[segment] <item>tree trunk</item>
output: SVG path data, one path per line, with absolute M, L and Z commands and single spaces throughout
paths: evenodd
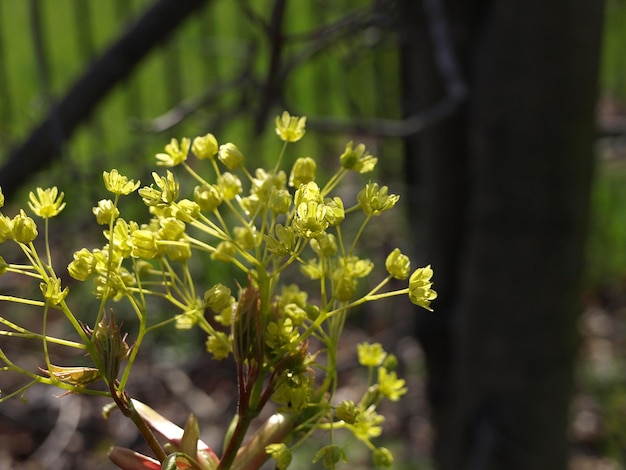
M 440 298 L 431 317 L 421 314 L 417 333 L 424 345 L 430 377 L 430 393 L 437 436 L 436 462 L 441 470 L 476 469 L 566 469 L 568 449 L 566 431 L 575 345 L 593 158 L 594 118 L 603 4 L 581 0 L 473 2 L 450 0 L 445 4 L 457 54 L 470 91 L 469 101 L 452 116 L 418 136 L 407 139 L 407 162 L 421 162 L 409 169 L 423 196 L 414 206 L 413 220 L 419 220 L 428 262 L 432 262 Z M 423 107 L 442 95 L 437 85 L 437 70 L 423 43 L 414 37 L 405 48 L 403 58 L 407 107 Z M 403 0 L 403 18 L 415 28 L 424 28 L 424 14 L 419 5 Z M 417 213 L 421 204 L 426 207 L 424 216 Z

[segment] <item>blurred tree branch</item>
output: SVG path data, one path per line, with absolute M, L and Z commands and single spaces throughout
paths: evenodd
M 45 167 L 60 153 L 63 142 L 70 138 L 80 124 L 85 123 L 102 99 L 117 85 L 127 78 L 145 56 L 172 33 L 186 18 L 206 4 L 207 0 L 159 0 L 106 51 L 92 64 L 51 111 L 41 124 L 18 147 L 13 150 L 0 170 L 0 184 L 6 197 L 10 198 L 28 176 Z

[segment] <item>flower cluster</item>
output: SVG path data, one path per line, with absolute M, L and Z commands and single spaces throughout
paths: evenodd
M 366 181 L 353 202 L 338 196 L 337 187 L 350 172 L 360 175 L 372 173 L 378 161 L 360 144 L 348 143 L 338 160 L 338 170 L 325 181 L 319 180 L 316 161 L 310 157 L 297 157 L 288 172 L 280 168 L 287 144 L 299 141 L 305 134 L 306 118 L 283 114 L 276 119 L 276 133 L 285 144 L 275 168 L 249 171 L 243 152 L 231 142 L 220 144 L 213 134 L 171 141 L 156 157 L 158 166 L 166 167 L 165 174 L 153 172 L 151 184 L 143 186 L 114 170 L 103 174 L 104 186 L 111 195 L 99 201 L 93 209 L 96 222 L 104 227 L 104 245 L 76 251 L 67 271 L 77 281 L 91 281 L 102 306 L 91 327 L 78 321 L 64 301 L 69 290 L 63 289 L 49 258 L 41 263 L 32 242 L 38 234 L 35 222 L 22 211 L 12 219 L 0 214 L 0 241 L 15 240 L 32 260 L 34 275 L 40 279 L 43 298 L 37 305 L 62 309 L 84 342 L 65 344 L 87 350 L 95 366 L 74 373 L 80 381 L 46 359 L 46 372 L 35 381 L 57 384 L 73 392 L 84 391 L 92 381 L 103 379 L 115 404 L 138 424 L 159 459 L 154 465 L 165 465 L 165 455 L 146 429 L 162 421 L 144 405 L 133 404 L 125 389 L 134 360 L 146 334 L 171 323 L 180 329 L 198 327 L 206 334 L 205 348 L 217 360 L 234 357 L 239 385 L 237 417 L 221 458 L 194 455 L 199 446 L 183 446 L 167 460 L 183 459 L 195 468 L 220 469 L 237 468 L 250 469 L 271 456 L 279 468 L 287 468 L 291 460 L 290 441 L 315 429 L 346 428 L 370 448 L 376 465 L 391 466 L 392 456 L 386 448 L 374 446 L 372 440 L 380 435 L 383 418 L 376 409 L 382 399 L 397 401 L 406 391 L 405 382 L 395 373 L 395 359 L 378 344 L 358 346 L 359 362 L 369 370 L 370 383 L 360 402 L 331 403 L 337 383 L 337 349 L 346 316 L 355 306 L 401 294 L 428 311 L 437 294 L 432 288 L 430 265 L 411 272 L 410 258 L 396 247 L 385 259 L 386 275 L 369 292 L 362 281 L 374 273 L 374 263 L 357 251 L 359 239 L 372 219 L 393 208 L 400 198 L 376 182 Z M 200 290 L 188 261 L 206 252 L 210 263 L 227 263 L 242 273 L 243 285 L 216 284 Z M 108 321 L 104 306 L 125 299 L 137 316 L 139 327 L 133 348 L 128 347 L 112 315 Z M 47 222 L 66 206 L 57 187 L 30 193 L 30 209 Z M 266 423 L 265 435 L 242 446 L 250 422 L 272 400 L 283 418 Z M 119 209 L 120 199 L 137 191 L 150 216 L 144 221 L 126 220 Z M 345 457 L 342 450 L 333 441 L 314 456 L 330 468 Z M 170 302 L 172 314 L 165 320 L 150 315 L 149 296 Z M 136 468 L 138 458 L 118 449 L 111 456 L 123 468 Z M 186 172 L 196 182 L 187 191 L 179 172 Z M 1 262 L 0 269 L 24 273 L 24 268 Z M 389 291 L 390 280 L 407 281 L 406 287 Z M 352 219 L 352 231 L 346 228 L 345 220 Z M 205 160 L 207 171 L 195 169 Z M 148 460 L 141 460 L 146 468 L 153 468 Z M 44 344 L 54 340 L 43 334 Z

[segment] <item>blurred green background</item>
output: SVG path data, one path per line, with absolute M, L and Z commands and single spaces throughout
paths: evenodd
M 372 153 L 380 158 L 379 175 L 385 183 L 397 188 L 403 184 L 402 142 L 397 138 L 355 134 L 352 123 L 360 119 L 399 119 L 403 113 L 400 96 L 399 41 L 391 21 L 394 12 L 383 9 L 390 3 L 364 0 L 302 0 L 287 2 L 283 32 L 291 36 L 281 58 L 288 66 L 281 80 L 284 102 L 272 104 L 272 110 L 259 127 L 258 118 L 272 51 L 270 39 L 265 29 L 274 0 L 242 1 L 214 0 L 183 24 L 167 42 L 153 51 L 125 82 L 115 88 L 68 143 L 61 157 L 52 166 L 32 178 L 14 200 L 21 205 L 32 187 L 56 185 L 65 192 L 68 206 L 64 215 L 64 239 L 69 245 L 84 238 L 91 228 L 91 206 L 102 197 L 101 172 L 115 167 L 129 176 L 149 183 L 155 154 L 172 138 L 213 132 L 220 142 L 235 141 L 248 158 L 258 160 L 258 167 L 273 161 L 281 145 L 273 134 L 273 117 L 284 109 L 309 116 L 310 132 L 298 149 L 299 155 L 316 155 L 331 163 L 341 152 L 347 140 L 364 140 Z M 99 0 L 95 2 L 70 0 L 36 1 L 0 0 L 0 166 L 7 156 L 52 109 L 56 101 L 97 57 L 153 2 L 145 0 Z M 601 89 L 598 107 L 598 134 L 592 220 L 589 230 L 587 274 L 589 292 L 582 292 L 593 308 L 607 303 L 623 308 L 626 277 L 626 0 L 608 0 L 602 61 Z M 612 372 L 607 375 L 594 369 L 595 350 L 582 348 L 580 385 L 582 395 L 591 397 L 603 414 L 622 416 L 626 400 L 625 339 L 612 334 Z M 607 420 L 592 447 L 620 463 L 626 460 L 626 422 Z M 171 120 L 173 110 L 189 109 L 183 120 Z M 35 15 L 42 21 L 37 28 Z

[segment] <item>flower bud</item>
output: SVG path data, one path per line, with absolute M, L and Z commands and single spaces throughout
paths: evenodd
M 278 189 L 272 188 L 269 203 L 269 207 L 271 211 L 275 214 L 286 214 L 289 210 L 292 201 L 292 197 L 290 193 L 285 189 Z
M 310 243 L 312 248 L 318 255 L 326 257 L 331 257 L 337 253 L 337 244 L 335 236 L 331 234 L 324 233 L 315 239 L 312 239 Z
M 286 470 L 291 463 L 292 459 L 292 454 L 285 443 L 277 443 L 266 446 L 265 450 L 268 455 L 276 462 L 276 470 Z
M 283 312 L 286 317 L 291 319 L 294 326 L 298 326 L 302 324 L 307 317 L 307 312 L 296 304 L 294 303 L 290 303 L 284 306 Z
M 104 317 L 92 334 L 92 340 L 102 360 L 103 368 L 103 374 L 108 383 L 113 383 L 117 378 L 121 364 L 128 356 L 130 349 L 125 340 L 125 336 L 122 336 L 120 328 L 116 323 L 112 313 L 109 321 Z
M 354 424 L 359 415 L 360 411 L 355 403 L 351 400 L 344 400 L 338 404 L 335 411 L 335 415 L 338 419 L 343 421 L 349 424 Z
M 185 224 L 179 220 L 172 217 L 168 217 L 160 220 L 160 229 L 158 233 L 158 237 L 163 240 L 168 240 L 173 241 L 177 240 L 184 234 L 185 228 Z
M 5 274 L 8 270 L 9 266 L 8 264 L 2 256 L 0 256 L 0 276 Z
M 13 239 L 13 221 L 8 217 L 0 214 L 0 243 L 4 242 L 8 239 Z
M 2 189 L 0 186 L 0 208 L 3 207 L 4 207 L 5 202 L 5 198 L 3 192 L 2 193 Z
M 20 210 L 20 214 L 15 216 L 12 221 L 12 237 L 16 242 L 26 244 L 31 243 L 38 235 L 36 224 L 33 219 L 27 216 L 23 210 Z
M 243 162 L 243 155 L 239 149 L 232 143 L 227 143 L 220 146 L 218 153 L 218 158 L 229 170 L 233 170 L 242 166 Z
M 378 448 L 374 449 L 372 456 L 375 465 L 379 467 L 387 467 L 391 468 L 393 465 L 393 456 L 387 448 L 383 447 Z
M 357 284 L 356 279 L 342 271 L 333 271 L 333 297 L 334 297 L 341 302 L 348 302 L 353 298 L 356 292 Z
M 108 225 L 111 221 L 119 216 L 120 212 L 114 204 L 112 200 L 108 199 L 103 199 L 98 202 L 98 206 L 93 208 L 93 212 L 96 217 L 97 223 L 101 225 Z
M 224 200 L 233 200 L 236 196 L 242 192 L 242 184 L 240 180 L 237 176 L 232 174 L 227 171 L 219 176 L 217 182 L 222 194 Z
M 200 206 L 195 202 L 191 201 L 188 199 L 183 199 L 179 201 L 174 203 L 173 203 L 171 207 L 172 211 L 172 215 L 177 219 L 185 223 L 189 223 L 196 219 L 200 211 Z
M 217 208 L 222 202 L 222 194 L 219 186 L 208 184 L 203 184 L 205 185 L 195 187 L 194 192 L 194 199 L 195 201 L 203 211 L 211 212 Z
M 227 308 L 232 306 L 234 299 L 231 295 L 231 290 L 222 284 L 218 283 L 204 293 L 205 306 L 218 313 Z
M 257 194 L 252 194 L 246 197 L 242 197 L 240 200 L 241 205 L 245 211 L 246 215 L 251 216 L 258 213 L 261 204 L 261 200 Z
M 68 266 L 68 271 L 71 277 L 80 281 L 85 281 L 93 274 L 96 263 L 96 259 L 90 251 L 84 248 L 72 254 L 74 259 Z
M 299 188 L 301 184 L 305 184 L 315 180 L 316 161 L 309 157 L 301 157 L 296 160 L 292 169 L 289 180 L 289 185 L 293 187 Z
M 151 259 L 157 256 L 158 248 L 156 238 L 154 233 L 148 230 L 135 230 L 131 235 L 131 241 L 132 247 L 131 252 L 131 256 L 144 259 Z
M 316 453 L 313 459 L 313 463 L 321 460 L 324 467 L 329 469 L 336 468 L 339 462 L 346 462 L 346 456 L 344 451 L 339 446 L 332 444 L 323 447 Z
M 410 273 L 410 260 L 407 255 L 402 254 L 398 248 L 396 248 L 387 256 L 385 264 L 387 270 L 392 277 L 402 280 L 407 278 Z
M 166 244 L 166 252 L 168 257 L 173 261 L 182 263 L 186 261 L 191 258 L 192 254 L 191 249 L 189 242 L 183 239 L 181 239 L 175 242 L 171 242 Z
M 193 140 L 192 149 L 195 156 L 199 159 L 209 159 L 213 158 L 218 151 L 218 144 L 217 140 L 213 134 L 209 133 L 201 137 L 197 137 Z
M 237 243 L 241 248 L 245 250 L 249 250 L 255 248 L 256 244 L 256 230 L 254 226 L 250 227 L 243 227 L 239 226 L 234 228 L 234 236 Z
M 216 260 L 228 262 L 232 261 L 236 252 L 236 248 L 233 243 L 224 241 L 219 243 L 216 248 L 215 252 L 211 253 L 211 259 Z

